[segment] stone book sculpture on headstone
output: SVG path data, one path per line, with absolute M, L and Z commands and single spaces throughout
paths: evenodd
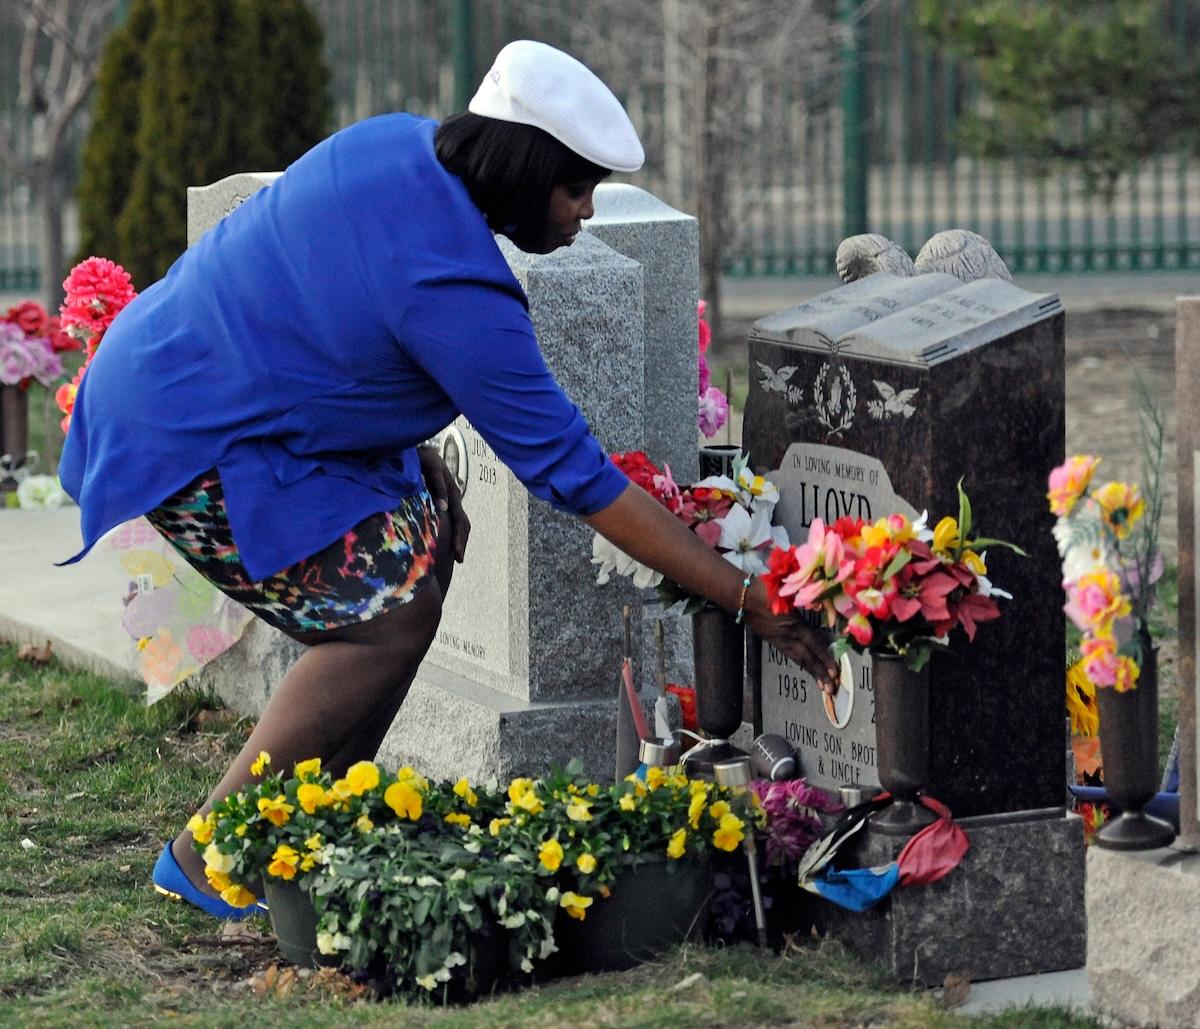
M 885 237 L 856 237 L 839 247 L 838 266 L 848 284 L 755 323 L 749 341 L 750 383 L 742 439 L 754 467 L 781 488 L 777 516 L 793 541 L 803 542 L 815 517 L 830 523 L 844 514 L 874 520 L 894 512 L 938 518 L 958 513 L 957 483 L 963 479 L 981 534 L 1015 542 L 1030 554 L 1026 559 L 998 548 L 987 555 L 989 578 L 1015 595 L 969 644 L 960 632 L 930 663 L 930 794 L 947 804 L 957 819 L 981 816 L 988 827 L 1004 822 L 1004 847 L 994 849 L 982 824 L 971 833 L 974 867 L 988 866 L 996 889 L 982 903 L 1003 907 L 1005 890 L 1015 890 L 1009 903 L 1031 911 L 1038 903 L 1082 901 L 1081 834 L 1064 819 L 1064 631 L 1058 562 L 1045 501 L 1047 473 L 1063 458 L 1065 426 L 1064 317 L 1059 298 L 1018 288 L 982 237 L 956 230 L 934 238 L 914 263 Z M 839 694 L 829 702 L 801 668 L 763 646 L 757 703 L 762 731 L 783 734 L 798 751 L 801 774 L 816 786 L 878 788 L 870 654 L 848 653 Z M 1035 948 L 984 930 L 974 950 L 970 917 L 962 920 L 960 943 L 927 941 L 931 924 L 901 917 L 905 905 L 921 905 L 920 890 L 901 891 L 876 920 L 862 917 L 844 929 L 870 953 L 902 974 L 912 946 L 922 946 L 921 979 L 970 965 L 980 978 L 1071 966 L 1083 949 L 1081 918 L 1067 917 L 1051 946 Z M 1004 884 L 1003 862 L 1036 853 L 1047 860 L 1044 881 Z M 867 865 L 889 861 L 894 844 L 884 840 L 863 845 Z M 954 911 L 942 911 L 949 925 L 957 921 Z

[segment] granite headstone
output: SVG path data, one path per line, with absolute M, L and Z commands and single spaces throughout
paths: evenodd
M 795 542 L 803 541 L 814 518 L 831 522 L 843 514 L 875 519 L 895 511 L 938 518 L 958 514 L 957 484 L 962 478 L 983 533 L 1020 544 L 1030 555 L 1027 560 L 995 547 L 987 555 L 990 578 L 1013 593 L 1000 620 L 982 626 L 975 641 L 936 654 L 930 668 L 932 753 L 929 790 L 962 816 L 1062 806 L 1062 686 L 1064 633 L 1057 561 L 1044 497 L 1046 475 L 1062 458 L 1064 443 L 1063 313 L 1057 296 L 1033 294 L 996 278 L 964 283 L 944 273 L 902 277 L 879 272 L 756 323 L 749 338 L 751 383 L 742 435 L 753 464 L 781 486 L 778 518 Z M 845 686 L 829 704 L 806 673 L 768 646 L 761 657 L 761 729 L 786 735 L 799 752 L 802 774 L 821 787 L 877 786 L 870 656 L 850 654 L 842 673 Z

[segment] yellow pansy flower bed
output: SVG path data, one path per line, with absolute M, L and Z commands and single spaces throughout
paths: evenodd
M 253 764 L 258 780 L 188 823 L 213 883 L 231 905 L 249 905 L 257 882 L 294 884 L 310 894 L 319 918 L 316 948 L 349 967 L 380 979 L 385 988 L 415 995 L 450 994 L 470 979 L 473 949 L 482 937 L 503 943 L 512 979 L 537 971 L 556 949 L 554 927 L 559 918 L 583 922 L 613 894 L 623 867 L 650 859 L 674 868 L 737 849 L 749 831 L 743 807 L 721 787 L 651 767 L 645 778 L 604 785 L 590 782 L 576 762 L 541 779 L 517 778 L 508 783 L 432 782 L 408 766 L 393 772 L 363 761 L 334 776 L 316 758 L 276 770 L 265 752 Z

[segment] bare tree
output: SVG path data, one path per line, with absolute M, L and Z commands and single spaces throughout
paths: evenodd
M 70 179 L 71 131 L 95 83 L 103 43 L 113 22 L 119 0 L 11 0 L 22 26 L 19 66 L 19 89 L 16 105 L 0 119 L 0 162 L 31 189 L 40 218 L 40 279 L 42 292 L 50 308 L 57 307 L 57 292 L 65 270 L 64 217 Z
M 748 236 L 764 201 L 749 184 L 774 182 L 777 167 L 742 168 L 753 160 L 771 165 L 800 164 L 806 156 L 789 150 L 785 140 L 771 138 L 771 125 L 754 112 L 783 94 L 791 98 L 800 121 L 823 109 L 835 94 L 839 29 L 833 0 L 597 0 L 586 19 L 564 19 L 557 37 L 626 97 L 647 148 L 648 162 L 640 180 L 678 207 L 696 215 L 700 230 L 701 295 L 709 301 L 709 319 L 718 328 L 721 319 L 720 278 L 737 241 Z M 533 0 L 523 6 L 535 25 L 551 28 L 561 3 Z M 813 82 L 824 83 L 830 88 L 813 91 Z M 641 96 L 653 97 L 641 107 Z

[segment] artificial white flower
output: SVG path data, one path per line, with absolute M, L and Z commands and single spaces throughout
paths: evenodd
M 722 556 L 745 573 L 760 574 L 767 570 L 762 554 L 768 545 L 788 547 L 788 536 L 783 526 L 771 526 L 771 510 L 765 506 L 751 513 L 736 505 L 719 521 L 722 530 L 717 547 L 726 551 Z
M 1075 582 L 1084 575 L 1094 571 L 1107 568 L 1108 555 L 1101 521 L 1097 510 L 1077 510 L 1078 513 L 1071 517 L 1059 517 L 1052 531 L 1062 563 L 1064 582 Z
M 47 475 L 29 475 L 19 484 L 16 491 L 18 506 L 22 509 L 51 509 L 58 508 L 68 502 L 68 498 L 56 477 Z
M 600 566 L 597 576 L 597 584 L 604 585 L 609 581 L 612 571 L 622 576 L 632 578 L 634 585 L 640 589 L 657 586 L 662 579 L 662 575 L 630 557 L 602 536 L 596 534 L 593 538 L 593 552 L 592 563 Z

